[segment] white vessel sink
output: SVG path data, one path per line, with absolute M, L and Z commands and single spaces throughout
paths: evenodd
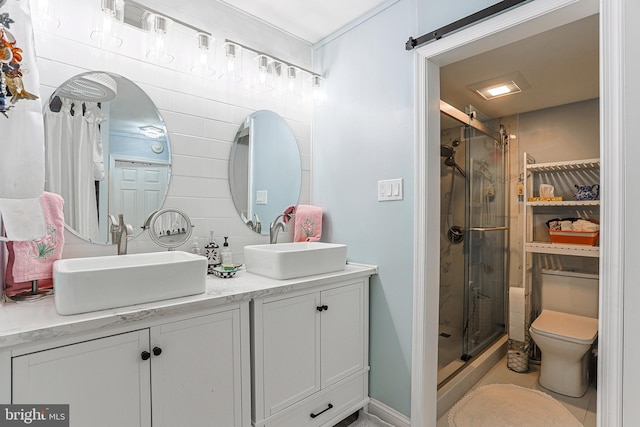
M 297 242 L 290 243 L 255 245 L 245 246 L 244 251 L 246 268 L 248 272 L 276 279 L 289 279 L 345 270 L 347 251 L 347 245 L 317 242 Z
M 180 251 L 168 251 L 164 252 L 83 258 L 57 260 L 53 266 L 55 306 L 58 313 L 62 315 L 68 315 L 143 303 L 203 293 L 206 285 L 207 261 L 205 257 Z

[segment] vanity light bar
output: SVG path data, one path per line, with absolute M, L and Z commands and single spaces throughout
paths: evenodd
M 274 63 L 278 63 L 280 67 L 280 73 L 282 73 L 284 69 L 288 69 L 289 67 L 293 67 L 298 70 L 303 71 L 311 75 L 314 82 L 321 82 L 323 79 L 321 75 L 304 68 L 300 67 L 296 65 L 273 56 L 264 52 L 262 52 L 237 42 L 226 38 L 224 42 L 239 46 L 243 49 L 254 53 L 258 56 L 262 56 L 270 58 Z
M 150 14 L 155 14 L 166 18 L 166 14 L 164 14 L 134 1 L 126 0 L 124 10 L 124 23 L 143 30 L 147 30 L 146 20 Z M 176 23 L 193 30 L 197 33 L 203 33 L 211 36 L 211 33 L 172 17 L 171 20 Z

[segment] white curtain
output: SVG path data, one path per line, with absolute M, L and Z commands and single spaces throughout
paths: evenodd
M 84 115 L 82 101 L 60 98 L 62 105 L 59 112 L 52 111 L 49 104 L 45 112 L 46 146 L 45 154 L 46 168 L 45 190 L 59 194 L 65 199 L 64 209 L 65 221 L 70 227 L 83 237 L 95 240 L 99 239 L 98 216 L 95 181 L 104 178 L 104 169 L 102 149 L 99 136 L 99 124 L 105 119 L 95 103 L 84 103 Z
M 29 240 L 46 235 L 44 216 L 40 202 L 44 181 L 44 136 L 42 114 L 42 105 L 39 99 L 19 99 L 7 113 L 8 118 L 0 115 L 0 133 L 1 137 L 0 160 L 0 209 L 8 240 Z M 22 75 L 22 85 L 25 91 L 38 96 L 40 84 L 31 19 L 29 0 L 23 1 L 9 1 L 0 6 L 0 13 L 6 13 L 8 18 L 12 20 L 10 27 L 5 29 L 11 35 L 7 38 L 16 40 L 16 47 L 22 49 L 22 66 L 30 71 Z

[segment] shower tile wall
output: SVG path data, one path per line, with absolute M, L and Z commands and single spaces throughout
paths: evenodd
M 144 50 L 144 32 L 125 26 L 125 41 L 120 49 L 109 51 L 96 48 L 89 36 L 91 29 L 91 2 L 62 0 L 55 2 L 61 18 L 60 28 L 46 32 L 36 29 L 35 36 L 41 85 L 40 95 L 45 101 L 56 87 L 72 76 L 90 70 L 110 71 L 128 78 L 140 86 L 150 97 L 159 109 L 168 129 L 173 153 L 172 177 L 165 206 L 181 209 L 191 217 L 195 225 L 194 236 L 206 238 L 213 229 L 218 236 L 229 235 L 232 246 L 241 262 L 243 245 L 266 242 L 268 238 L 257 235 L 244 226 L 238 217 L 231 199 L 227 174 L 230 149 L 238 126 L 247 115 L 256 110 L 269 109 L 281 114 L 292 128 L 298 142 L 302 159 L 302 180 L 301 203 L 308 203 L 310 197 L 311 107 L 278 100 L 272 96 L 245 89 L 233 89 L 221 82 L 200 79 L 178 69 L 186 57 L 164 66 L 152 64 L 146 60 Z M 179 6 L 166 2 L 156 7 L 161 11 L 212 32 L 217 39 L 233 38 L 261 50 L 276 46 L 280 51 L 273 53 L 310 69 L 311 52 L 309 47 L 255 20 L 242 15 L 217 2 L 212 2 L 208 11 L 189 11 L 189 4 Z M 70 257 L 115 254 L 115 247 L 89 244 L 67 232 L 64 257 Z M 144 235 L 128 243 L 131 252 L 141 252 L 160 249 Z M 243 33 L 233 30 L 224 28 L 242 28 Z
M 465 263 L 462 243 L 457 244 L 451 243 L 447 236 L 447 232 L 450 226 L 457 225 L 464 228 L 465 208 L 465 185 L 464 178 L 451 167 L 443 165 L 441 161 L 441 202 L 440 277 L 440 301 L 439 320 L 441 332 L 453 335 L 457 334 L 461 335 L 463 328 L 464 290 L 463 286 Z M 465 151 L 464 126 L 441 130 L 441 144 L 452 146 L 454 140 L 460 141 L 460 145 L 454 148 L 456 152 L 456 156 L 464 167 Z M 463 353 L 460 346 L 457 357 Z M 452 192 L 451 181 L 453 176 L 454 186 Z M 451 198 L 451 207 L 448 206 Z

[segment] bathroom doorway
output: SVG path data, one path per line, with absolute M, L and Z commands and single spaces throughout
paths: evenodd
M 470 361 L 505 334 L 505 300 L 508 269 L 508 249 L 507 172 L 507 139 L 500 131 L 500 126 L 496 121 L 483 119 L 482 113 L 470 105 L 463 112 L 441 101 L 441 183 L 440 284 L 438 352 L 438 385 L 444 384 Z
M 600 59 L 618 52 L 617 40 L 620 17 L 618 10 L 604 2 L 585 0 L 535 0 L 462 30 L 437 42 L 418 48 L 416 58 L 417 129 L 416 138 L 416 228 L 419 232 L 416 244 L 414 334 L 413 370 L 416 374 L 412 383 L 412 420 L 421 425 L 431 425 L 431 415 L 438 403 L 436 388 L 437 374 L 429 369 L 436 364 L 437 352 L 435 348 L 438 338 L 438 302 L 440 261 L 426 244 L 440 236 L 440 211 L 433 212 L 432 207 L 440 205 L 440 154 L 440 116 L 437 104 L 442 97 L 440 84 L 441 70 L 446 65 L 478 54 L 597 14 L 603 9 L 598 36 L 600 43 Z M 603 166 L 613 192 L 614 207 L 619 194 L 616 190 L 622 183 L 614 167 L 621 164 L 621 143 L 617 132 L 621 132 L 615 106 L 622 93 L 619 76 L 620 62 L 601 60 L 597 63 L 602 71 L 599 77 L 602 97 L 600 101 L 601 144 L 607 144 L 607 150 L 601 150 Z M 598 424 L 619 425 L 622 380 L 620 374 L 621 346 L 622 333 L 615 328 L 609 328 L 599 336 L 600 351 L 607 354 L 606 360 L 601 356 L 598 360 Z M 608 256 L 600 261 L 605 265 L 610 266 L 611 270 L 602 269 L 601 282 L 606 284 L 604 295 L 616 304 L 603 306 L 603 324 L 621 324 L 620 312 L 609 307 L 620 307 L 620 281 L 615 281 L 620 269 L 609 260 L 620 259 L 620 249 L 609 244 L 619 236 L 620 225 L 610 217 L 604 221 L 604 226 L 613 234 L 600 244 L 607 247 Z M 558 68 L 548 67 L 547 59 L 539 61 L 552 72 L 557 74 Z M 501 64 L 513 59 L 502 57 Z M 571 87 L 572 80 L 563 80 Z

